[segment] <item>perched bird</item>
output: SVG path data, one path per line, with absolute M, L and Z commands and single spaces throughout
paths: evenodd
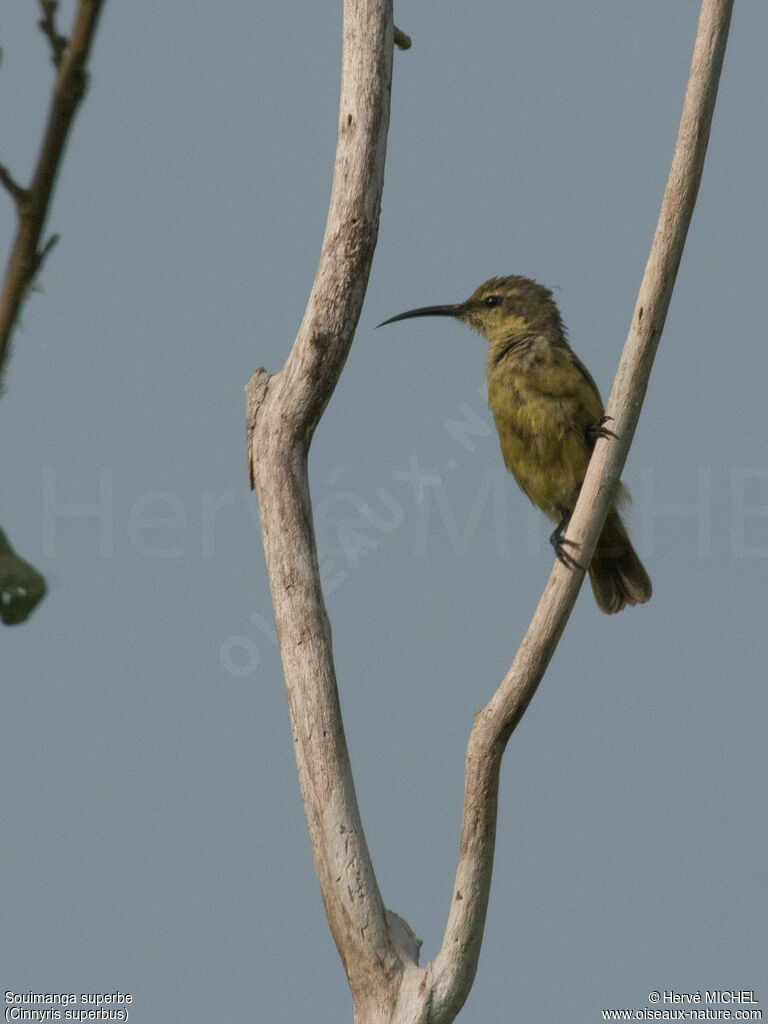
M 578 564 L 564 546 L 574 544 L 563 536 L 578 496 L 596 439 L 615 436 L 606 425 L 608 420 L 594 379 L 568 345 L 565 329 L 550 289 L 520 275 L 488 279 L 462 304 L 416 308 L 386 320 L 384 324 L 421 316 L 452 316 L 478 331 L 489 341 L 486 372 L 489 400 L 505 463 L 522 490 L 557 525 L 550 539 L 559 560 L 572 568 Z M 651 581 L 633 548 L 615 505 L 609 512 L 588 569 L 597 605 L 608 614 L 649 600 L 652 592 Z M 617 504 L 629 495 L 620 483 Z

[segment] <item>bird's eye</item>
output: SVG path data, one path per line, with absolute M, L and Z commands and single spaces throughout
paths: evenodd
M 487 297 L 484 301 L 484 305 L 488 308 L 493 308 L 501 305 L 502 301 L 501 296 L 496 295 L 492 295 Z

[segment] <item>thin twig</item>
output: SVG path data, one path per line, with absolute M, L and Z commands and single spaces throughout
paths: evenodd
M 53 65 L 58 69 L 61 63 L 62 57 L 68 41 L 67 38 L 58 33 L 55 22 L 58 5 L 57 0 L 39 0 L 43 15 L 38 24 L 43 33 L 47 38 L 50 44 Z
M 39 274 L 47 257 L 60 240 L 60 235 L 54 232 L 46 241 L 41 249 L 36 253 L 35 260 L 34 277 Z
M 39 244 L 65 144 L 86 85 L 86 65 L 98 19 L 105 0 L 78 0 L 71 36 L 63 49 L 54 86 L 52 101 L 31 184 L 27 190 L 19 186 L 4 168 L 0 178 L 16 202 L 19 221 L 17 232 L 8 260 L 0 301 L 0 382 L 6 359 L 10 340 L 23 300 L 43 261 L 55 243 L 51 239 L 39 251 Z M 41 25 L 55 52 L 54 39 L 60 40 L 53 21 L 56 5 L 41 1 L 44 17 Z
M 0 183 L 9 193 L 13 198 L 19 208 L 29 201 L 30 194 L 28 190 L 18 184 L 5 166 L 0 164 Z

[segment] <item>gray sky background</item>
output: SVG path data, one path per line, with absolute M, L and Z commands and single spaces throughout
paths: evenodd
M 322 911 L 301 808 L 255 505 L 246 480 L 243 386 L 258 365 L 277 371 L 290 348 L 313 278 L 329 199 L 337 113 L 341 5 L 108 3 L 94 47 L 91 87 L 67 151 L 48 226 L 63 236 L 22 314 L 0 406 L 5 449 L 0 520 L 16 549 L 45 572 L 51 591 L 27 625 L 3 631 L 1 991 L 130 991 L 134 1022 L 253 1020 L 273 1024 L 351 1020 L 351 998 Z M 415 321 L 374 332 L 380 320 L 416 305 L 461 301 L 487 276 L 522 272 L 554 287 L 573 347 L 608 394 L 644 266 L 672 153 L 698 16 L 698 0 L 516 4 L 447 2 L 400 5 L 395 20 L 415 41 L 410 53 L 397 53 L 381 232 L 360 327 L 344 374 L 311 448 L 313 499 L 345 721 L 366 833 L 385 900 L 424 941 L 423 961 L 437 952 L 448 907 L 457 853 L 464 752 L 473 712 L 485 704 L 511 660 L 552 566 L 548 524 L 505 473 L 484 394 L 484 340 L 449 321 Z M 650 605 L 606 618 L 585 587 L 544 683 L 510 744 L 504 763 L 494 881 L 480 968 L 461 1021 L 593 1024 L 603 1009 L 642 1009 L 652 990 L 754 989 L 766 1013 L 766 728 L 768 460 L 766 316 L 768 5 L 737 2 L 701 193 L 625 480 L 635 496 L 629 526 L 655 584 Z M 0 159 L 24 182 L 36 157 L 52 76 L 35 4 L 13 0 L 0 17 Z M 10 200 L 0 197 L 0 237 L 8 248 L 15 225 Z M 99 515 L 66 516 L 68 505 L 101 505 Z

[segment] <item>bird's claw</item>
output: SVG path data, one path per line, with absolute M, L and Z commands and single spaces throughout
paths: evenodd
M 593 443 L 599 438 L 612 438 L 617 439 L 617 435 L 611 430 L 605 426 L 606 423 L 613 420 L 613 417 L 605 415 L 594 424 L 589 427 L 587 432 L 589 438 Z
M 554 549 L 557 560 L 567 568 L 573 570 L 585 568 L 564 548 L 567 545 L 578 548 L 578 543 L 562 536 L 561 529 L 559 528 L 553 532 L 550 538 L 550 542 Z

